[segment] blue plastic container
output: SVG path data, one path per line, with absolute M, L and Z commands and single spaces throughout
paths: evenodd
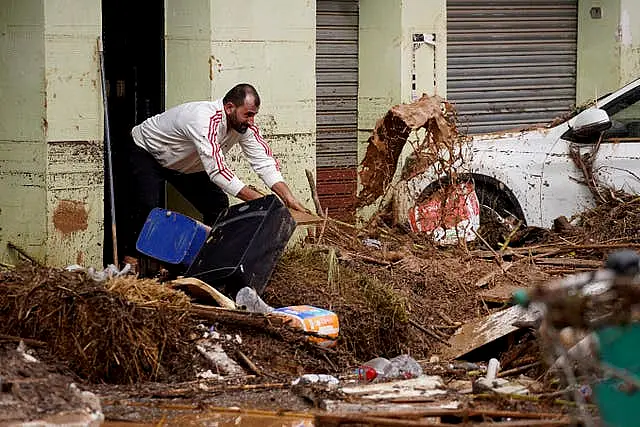
M 154 208 L 149 214 L 136 243 L 136 249 L 143 254 L 163 262 L 176 265 L 180 265 L 187 268 L 192 264 L 207 238 L 210 232 L 210 228 L 198 221 L 187 216 L 161 208 Z

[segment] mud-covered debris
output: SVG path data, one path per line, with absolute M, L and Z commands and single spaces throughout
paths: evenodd
M 417 154 L 411 169 L 419 169 L 425 164 L 432 164 L 436 162 L 442 151 L 455 154 L 458 137 L 453 107 L 438 96 L 423 95 L 419 100 L 410 104 L 400 104 L 391 108 L 382 119 L 378 120 L 373 131 L 373 135 L 368 139 L 368 145 L 365 157 L 360 168 L 359 175 L 363 186 L 358 196 L 358 206 L 365 206 L 371 204 L 384 193 L 395 173 L 398 161 L 403 148 L 412 132 L 422 128 L 426 129 L 426 135 L 422 141 L 414 150 Z

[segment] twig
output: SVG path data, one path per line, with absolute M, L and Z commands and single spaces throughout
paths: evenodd
M 498 254 L 484 238 L 472 228 L 471 229 L 471 230 L 489 249 L 495 259 L 497 264 L 502 268 L 503 262 L 503 260 L 502 255 Z
M 7 247 L 14 250 L 31 262 L 39 265 L 39 262 L 32 257 L 21 248 L 19 247 L 15 244 L 11 242 L 7 242 Z
M 503 274 L 507 272 L 513 265 L 515 263 L 506 263 L 502 265 L 502 269 L 499 271 L 493 271 L 480 278 L 474 285 L 474 287 L 478 288 L 486 286 L 493 278 L 499 274 Z
M 263 374 L 261 370 L 240 350 L 236 348 L 236 353 L 239 358 L 240 358 L 242 363 L 253 373 L 258 376 L 262 376 Z
M 382 260 L 372 257 L 351 252 L 347 253 L 349 256 L 353 256 L 361 259 L 364 261 L 375 264 L 384 266 L 388 266 L 391 265 L 391 262 Z
M 33 339 L 19 337 L 10 335 L 0 334 L 0 341 L 18 342 L 22 341 L 27 345 L 34 347 L 45 347 L 48 345 L 45 342 Z
M 327 224 L 328 218 L 329 220 L 328 213 L 328 208 L 327 208 L 324 213 L 324 221 L 323 221 L 319 237 L 318 238 L 318 242 L 317 240 L 316 244 L 320 244 L 322 239 L 324 236 Z
M 315 207 L 317 215 L 322 215 L 324 211 L 323 210 L 319 198 L 316 187 L 315 178 L 312 171 L 305 169 L 306 176 L 308 181 L 312 197 Z
M 335 372 L 337 372 L 339 371 L 337 366 L 330 360 L 326 353 L 321 353 L 321 354 L 324 358 L 329 364 Z
M 436 308 L 436 312 L 444 321 L 450 325 L 454 326 L 458 326 L 462 323 L 458 322 L 454 322 L 450 317 L 440 310 Z
M 426 334 L 438 341 L 448 346 L 449 347 L 451 347 L 451 344 L 440 337 L 433 332 L 424 327 L 413 320 L 410 319 L 409 322 L 410 324 Z
M 528 370 L 531 368 L 535 367 L 540 365 L 542 363 L 540 361 L 536 361 L 536 362 L 525 365 L 511 369 L 499 372 L 497 376 L 498 377 L 507 377 L 513 375 L 515 375 Z

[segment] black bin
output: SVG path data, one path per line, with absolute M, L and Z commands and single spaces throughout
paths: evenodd
M 240 289 L 247 286 L 254 288 L 258 294 L 262 294 L 281 255 L 296 226 L 295 222 L 288 210 L 275 195 L 268 195 L 258 199 L 232 206 L 222 212 L 213 227 L 209 237 L 184 276 L 198 278 L 233 298 Z

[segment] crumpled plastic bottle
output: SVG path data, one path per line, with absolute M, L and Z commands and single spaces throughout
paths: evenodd
M 263 301 L 254 289 L 250 287 L 245 287 L 240 289 L 236 295 L 235 302 L 239 308 L 243 308 L 250 312 L 257 313 L 262 313 L 264 314 L 272 312 L 274 309 Z
M 422 375 L 423 371 L 421 367 L 411 356 L 405 355 L 400 355 L 389 360 L 381 357 L 373 359 L 363 364 L 358 368 L 357 373 L 360 380 L 369 382 L 374 381 L 382 381 L 398 379 L 409 379 L 418 377 Z
M 415 359 L 407 355 L 401 355 L 390 359 L 388 368 L 384 371 L 384 379 L 406 379 L 417 378 L 423 374 L 422 368 Z
M 383 378 L 385 370 L 389 369 L 390 362 L 387 358 L 378 357 L 368 361 L 362 364 L 357 370 L 358 378 L 363 381 L 370 382 L 378 378 Z

